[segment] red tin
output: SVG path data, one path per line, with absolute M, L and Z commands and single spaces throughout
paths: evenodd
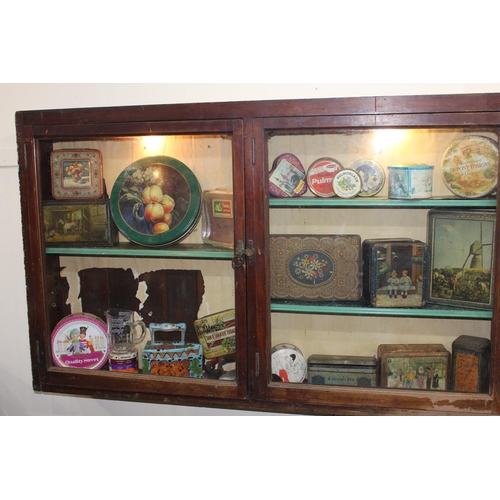
M 307 173 L 307 182 L 311 192 L 320 197 L 332 197 L 336 195 L 333 188 L 333 178 L 343 167 L 341 163 L 332 158 L 324 157 L 313 162 L 310 166 Z

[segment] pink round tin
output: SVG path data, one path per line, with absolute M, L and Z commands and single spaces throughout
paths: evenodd
M 308 186 L 312 193 L 320 197 L 332 197 L 336 195 L 333 188 L 333 179 L 337 172 L 343 169 L 342 164 L 333 158 L 324 157 L 313 162 L 310 166 L 307 173 L 307 180 Z

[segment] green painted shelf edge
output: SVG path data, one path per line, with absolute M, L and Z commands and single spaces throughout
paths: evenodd
M 464 199 L 452 196 L 448 197 L 424 199 L 422 200 L 401 200 L 391 199 L 384 197 L 361 197 L 346 199 L 336 197 L 330 198 L 324 198 L 305 196 L 306 197 L 284 198 L 269 198 L 269 206 L 272 208 L 324 208 L 328 207 L 349 208 L 426 208 L 495 208 L 497 202 L 496 197 L 481 198 L 475 199 Z
M 194 259 L 217 260 L 231 260 L 234 256 L 234 251 L 201 244 L 181 244 L 169 246 L 157 247 L 145 247 L 129 243 L 122 243 L 109 247 L 46 247 L 46 254 L 59 255 L 98 256 L 123 257 L 150 257 L 171 258 Z
M 434 318 L 461 319 L 473 319 L 492 320 L 492 311 L 488 310 L 479 310 L 452 308 L 447 308 L 436 305 L 427 305 L 421 308 L 376 308 L 354 303 L 351 305 L 343 303 L 342 304 L 322 303 L 306 303 L 287 301 L 271 301 L 271 312 L 316 314 L 370 316 L 376 316 Z

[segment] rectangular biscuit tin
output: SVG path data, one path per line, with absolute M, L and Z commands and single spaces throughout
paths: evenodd
M 329 355 L 311 355 L 308 359 L 308 383 L 322 385 L 339 385 L 344 386 L 375 387 L 378 385 L 377 380 L 377 360 L 375 356 L 351 356 Z
M 360 235 L 272 235 L 270 239 L 271 277 L 270 290 L 272 299 L 311 301 L 356 301 L 361 299 L 362 291 L 361 241 Z
M 149 326 L 151 338 L 145 345 L 141 358 L 142 373 L 154 375 L 175 376 L 179 377 L 202 378 L 203 374 L 203 347 L 199 344 L 185 343 L 186 323 L 175 324 L 169 323 L 151 323 Z M 181 339 L 178 341 L 170 340 L 175 337 Z
M 379 363 L 379 381 L 380 387 L 391 388 L 399 388 L 419 390 L 433 390 L 446 391 L 449 387 L 450 354 L 442 344 L 381 344 L 378 348 L 377 355 Z
M 363 294 L 365 301 L 373 307 L 394 308 L 411 308 L 424 306 L 426 302 L 427 250 L 427 244 L 421 241 L 407 238 L 399 239 L 371 239 L 363 241 Z
M 450 382 L 450 389 L 461 392 L 486 393 L 489 391 L 489 382 L 491 347 L 491 343 L 489 339 L 470 336 L 466 335 L 462 335 L 455 340 L 452 344 L 452 364 Z
M 235 313 L 235 309 L 229 309 L 217 313 L 200 318 L 194 322 L 194 327 L 200 343 L 203 348 L 205 358 L 210 359 L 231 354 L 236 351 L 236 339 L 235 335 L 236 331 Z

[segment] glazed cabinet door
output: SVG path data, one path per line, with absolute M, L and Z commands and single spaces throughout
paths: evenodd
M 26 260 L 31 352 L 34 390 L 136 401 L 223 406 L 247 397 L 247 307 L 246 258 L 234 259 L 234 248 L 246 248 L 243 121 L 239 119 L 184 120 L 174 112 L 134 108 L 49 112 L 21 112 L 17 114 L 23 225 Z M 109 355 L 122 341 L 109 336 L 112 309 L 132 311 L 134 321 L 143 321 L 147 331 L 130 359 L 110 358 L 98 364 L 90 364 L 90 353 L 71 341 L 74 329 L 89 316 L 106 330 Z M 97 355 L 104 353 L 103 339 L 94 337 L 90 350 Z M 94 172 L 93 157 L 99 165 Z M 96 188 L 97 196 L 88 193 Z
M 250 365 L 255 372 L 257 398 L 295 411 L 341 414 L 372 413 L 486 413 L 498 411 L 498 370 L 494 354 L 497 348 L 496 308 L 498 289 L 493 276 L 498 272 L 495 180 L 498 166 L 498 114 L 478 113 L 473 116 L 481 126 L 466 126 L 459 115 L 393 113 L 381 115 L 375 103 L 372 110 L 357 111 L 355 106 L 344 114 L 256 119 L 252 127 L 256 146 L 256 184 L 263 186 L 257 196 L 265 200 L 259 218 L 265 223 L 254 229 L 259 236 L 254 279 L 263 284 L 253 328 L 257 331 L 256 362 Z M 458 345 L 465 340 L 480 343 L 488 352 L 486 361 L 476 353 L 459 352 Z

